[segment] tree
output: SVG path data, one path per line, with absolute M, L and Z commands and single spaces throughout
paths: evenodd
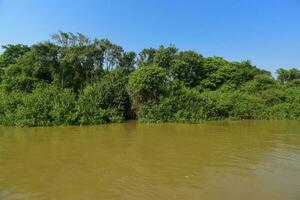
M 24 55 L 26 52 L 30 51 L 30 47 L 26 46 L 28 45 L 16 44 L 18 45 L 8 44 L 10 45 L 5 45 L 1 47 L 5 50 L 4 51 L 3 53 L 0 57 L 0 68 L 4 68 L 10 66 L 8 65 L 13 64 L 17 62 L 17 59 Z
M 3 85 L 6 90 L 16 90 L 30 92 L 34 88 L 34 84 L 39 82 L 43 82 L 52 83 L 55 78 L 56 69 L 59 65 L 57 58 L 57 48 L 54 44 L 47 42 L 43 43 L 40 43 L 32 46 L 31 49 L 21 56 L 12 64 L 5 68 L 3 78 Z
M 23 73 L 29 76 L 45 82 L 51 83 L 56 79 L 58 78 L 57 73 L 59 67 L 58 52 L 58 46 L 57 46 L 50 42 L 42 42 L 44 43 L 39 43 L 32 46 L 30 51 L 25 54 L 21 57 L 20 57 L 15 65 L 22 68 Z
M 165 86 L 165 84 L 167 80 L 167 74 L 165 70 L 159 67 L 155 66 L 144 66 L 139 68 L 135 71 L 129 76 L 128 88 L 128 92 L 131 97 L 133 108 L 134 109 L 138 111 L 139 111 L 142 106 L 147 103 L 151 102 L 155 102 L 159 100 L 160 96 L 162 96 L 164 92 Z
M 171 65 L 171 63 L 175 57 L 176 54 L 178 50 L 175 46 L 172 45 L 168 47 L 160 46 L 159 49 L 156 50 L 153 60 L 153 64 L 160 67 L 167 69 L 169 69 Z
M 129 97 L 126 90 L 126 85 L 128 81 L 125 73 L 121 70 L 114 70 L 105 75 L 102 79 L 98 82 L 92 85 L 87 86 L 79 97 L 78 104 L 79 116 L 81 125 L 82 124 L 99 123 L 103 123 L 111 121 L 120 121 L 124 120 L 127 116 L 127 112 L 130 107 L 129 101 Z
M 52 40 L 54 40 L 56 44 L 64 48 L 78 46 L 85 46 L 91 43 L 88 37 L 80 33 L 76 33 L 76 34 L 70 32 L 66 32 L 60 31 L 59 32 L 54 34 L 51 36 Z
M 277 88 L 277 83 L 274 78 L 268 75 L 263 74 L 255 76 L 253 80 L 249 81 L 243 85 L 242 89 L 250 93 L 256 93 L 270 89 L 274 89 Z
M 41 126 L 68 124 L 97 124 L 111 122 L 117 122 L 138 117 L 139 120 L 155 122 L 165 121 L 194 122 L 227 118 L 248 119 L 300 119 L 300 70 L 294 68 L 289 70 L 280 68 L 277 72 L 278 76 L 275 80 L 270 72 L 258 68 L 249 61 L 236 62 L 228 61 L 220 57 L 205 57 L 194 51 L 180 51 L 173 45 L 154 48 L 145 48 L 138 55 L 134 52 L 127 52 L 120 46 L 106 39 L 91 39 L 80 33 L 73 33 L 60 31 L 52 36 L 52 40 L 31 45 L 4 45 L 4 51 L 0 56 L 0 125 Z
M 203 59 L 203 57 L 199 54 L 193 51 L 186 51 L 184 52 L 180 52 L 178 56 L 173 60 L 171 66 L 171 70 L 170 68 L 172 78 L 177 79 L 183 82 L 186 86 L 190 87 L 194 87 L 198 85 L 202 79 L 206 78 L 207 76 L 207 71 L 204 64 Z
M 71 91 L 65 89 L 61 89 L 55 86 L 47 84 L 40 84 L 30 93 L 23 93 L 17 92 L 7 93 L 1 97 L 0 94 L 0 103 L 2 110 L 2 115 L 0 110 L 0 122 L 5 125 L 24 126 L 43 126 L 69 124 L 76 124 L 75 97 Z
M 147 48 L 143 49 L 139 54 L 138 63 L 139 66 L 144 66 L 153 64 L 153 61 L 157 50 L 153 48 Z
M 261 74 L 271 75 L 262 70 L 257 69 L 255 66 L 251 65 L 251 61 L 237 62 L 229 62 L 219 57 L 211 57 L 204 60 L 207 72 L 207 76 L 202 82 L 201 80 L 200 86 L 205 89 L 214 90 L 219 88 L 225 85 L 228 85 L 233 88 L 238 88 L 244 83 L 253 79 L 256 75 Z
M 136 59 L 135 61 L 136 55 L 136 53 L 134 52 L 124 52 L 121 60 L 119 64 L 119 68 L 123 70 L 127 73 L 132 73 L 130 72 L 134 71 L 135 67 Z
M 102 69 L 103 59 L 104 52 L 101 46 L 96 40 L 92 43 L 87 37 L 79 33 L 76 34 L 61 32 L 53 35 L 52 38 L 57 46 L 59 51 L 57 55 L 59 60 L 59 64 L 57 65 L 57 69 L 58 79 L 62 88 L 66 87 L 74 89 L 75 92 L 82 88 L 87 84 L 97 79 L 97 76 Z
M 291 70 L 286 70 L 282 68 L 280 68 L 276 71 L 278 75 L 277 78 L 282 84 L 284 84 L 290 82 L 294 80 L 300 79 L 300 70 L 298 70 L 294 68 L 290 69 Z
M 118 66 L 119 66 L 122 59 L 122 55 L 124 52 L 123 48 L 120 46 L 116 45 L 112 43 L 107 39 L 103 39 L 101 40 L 95 40 L 95 42 L 94 43 L 100 48 L 102 52 L 102 56 L 103 56 L 101 61 L 102 67 L 104 70 L 109 71 L 114 69 Z

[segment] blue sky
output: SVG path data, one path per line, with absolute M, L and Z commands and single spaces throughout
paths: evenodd
M 49 39 L 49 36 L 59 30 L 84 33 L 90 37 L 107 38 L 129 50 L 138 51 L 145 47 L 156 47 L 162 44 L 174 44 L 182 50 L 190 49 L 195 50 L 206 56 L 221 56 L 227 59 L 239 61 L 249 59 L 257 66 L 274 72 L 277 67 L 293 68 L 300 68 L 300 0 L 164 0 L 42 0 L 0 0 L 0 45 L 11 43 L 21 43 L 30 44 Z

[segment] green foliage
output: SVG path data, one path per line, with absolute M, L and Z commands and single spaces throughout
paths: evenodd
M 15 115 L 17 111 L 18 107 L 22 102 L 23 94 L 18 92 L 16 92 L 8 93 L 2 90 L 0 90 L 0 123 L 3 125 L 16 125 L 17 120 L 16 119 Z
M 277 71 L 278 76 L 277 79 L 283 84 L 296 80 L 300 80 L 300 70 L 295 69 L 295 68 L 288 70 L 281 68 L 280 67 Z
M 163 95 L 164 90 L 165 86 L 165 82 L 167 81 L 167 78 L 165 70 L 159 67 L 155 66 L 146 66 L 148 67 L 143 66 L 138 69 L 131 74 L 129 78 L 128 86 L 128 90 L 129 94 L 131 97 L 133 104 L 134 109 L 139 110 L 144 104 L 158 101 L 158 100 L 162 94 Z
M 0 68 L 4 68 L 9 66 L 11 64 L 15 64 L 18 59 L 19 58 L 31 49 L 28 46 L 20 44 L 15 45 L 9 44 L 10 45 L 5 45 L 1 47 L 4 49 L 4 53 L 0 56 Z
M 35 85 L 38 81 L 37 79 L 23 75 L 18 75 L 20 76 L 12 77 L 5 77 L 4 80 L 2 80 L 1 88 L 4 90 L 11 92 L 13 91 L 18 92 L 16 91 L 23 92 L 28 92 L 32 91 Z
M 253 95 L 251 95 L 239 92 L 235 92 L 232 94 L 230 94 L 226 97 L 228 98 L 227 102 L 227 106 L 229 106 L 230 107 L 229 112 L 229 117 L 236 119 L 257 119 L 264 118 L 264 113 L 265 107 L 261 99 Z
M 270 89 L 273 89 L 278 87 L 277 83 L 271 76 L 263 74 L 255 76 L 251 81 L 246 82 L 243 87 L 243 90 L 250 93 L 255 93 L 263 91 Z
M 0 101 L 2 110 L 1 113 L 1 123 L 6 125 L 29 126 L 64 125 L 71 124 L 75 123 L 74 107 L 75 109 L 75 100 L 74 96 L 70 90 L 62 90 L 54 86 L 46 85 L 40 85 L 30 93 L 10 93 L 10 94 L 2 92 Z
M 129 98 L 126 91 L 127 77 L 121 70 L 116 70 L 107 74 L 98 82 L 85 88 L 82 94 L 80 94 L 78 102 L 78 106 L 79 120 L 80 124 L 99 124 L 109 122 L 118 122 L 123 121 L 126 115 L 126 111 L 130 108 L 129 102 Z
M 208 71 L 205 66 L 203 61 L 203 57 L 199 54 L 195 52 L 191 51 L 186 51 L 184 52 L 180 52 L 178 56 L 172 61 L 171 70 L 171 76 L 175 79 L 177 79 L 183 82 L 186 86 L 190 87 L 194 87 L 198 85 L 202 79 L 206 78 L 207 76 Z
M 126 52 L 122 47 L 115 44 L 106 39 L 91 39 L 79 33 L 58 32 L 52 36 L 52 41 L 39 43 L 29 46 L 19 44 L 3 46 L 4 51 L 0 56 L 0 125 L 25 126 L 75 125 L 100 124 L 111 122 L 121 122 L 127 119 L 137 118 L 141 121 L 152 122 L 186 122 L 197 123 L 205 120 L 232 119 L 300 119 L 300 70 L 294 68 L 289 70 L 281 68 L 277 70 L 277 79 L 273 78 L 270 72 L 259 69 L 249 61 L 239 62 L 230 62 L 220 57 L 205 57 L 194 51 L 180 51 L 174 46 L 143 49 L 138 55 L 134 52 Z
M 200 122 L 204 120 L 220 119 L 223 118 L 228 117 L 229 109 L 229 105 L 223 102 L 229 98 L 220 100 L 221 93 L 209 91 L 201 93 L 194 89 L 190 89 L 183 86 L 177 85 L 176 84 L 171 86 L 172 88 L 176 88 L 176 92 L 170 93 L 168 97 L 164 97 L 158 104 L 147 104 L 139 114 L 139 118 L 143 121 L 166 121 L 189 122 L 194 122 L 192 123 Z
M 133 72 L 134 70 L 134 66 L 136 62 L 135 57 L 136 59 L 136 53 L 134 52 L 125 52 L 123 55 L 123 57 L 120 62 L 118 68 L 122 69 L 124 72 L 129 73 Z
M 155 53 L 155 55 L 153 59 L 153 64 L 162 68 L 164 68 L 169 69 L 171 65 L 172 60 L 175 58 L 175 54 L 177 53 L 177 49 L 173 46 L 172 46 L 165 48 L 164 46 L 160 46 L 158 50 Z
M 224 59 L 217 57 L 212 57 L 205 61 L 207 66 L 206 67 L 212 69 L 208 69 L 208 74 L 207 78 L 203 80 L 200 84 L 201 87 L 205 89 L 214 90 L 219 88 L 226 84 L 231 86 L 233 88 L 237 88 L 241 85 L 251 80 L 257 75 L 261 74 L 265 74 L 265 72 L 261 70 L 259 70 L 248 61 L 242 62 L 241 63 L 235 62 L 229 62 L 224 60 Z
M 138 62 L 139 66 L 142 66 L 153 65 L 154 58 L 157 50 L 153 48 L 146 48 L 142 50 L 139 54 Z

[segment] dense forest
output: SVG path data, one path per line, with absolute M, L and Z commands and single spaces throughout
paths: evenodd
M 81 34 L 61 32 L 53 35 L 49 41 L 39 43 L 29 46 L 20 44 L 3 46 L 3 52 L 0 56 L 0 124 L 12 126 L 86 125 L 113 122 L 121 122 L 128 119 L 136 119 L 146 122 L 189 122 L 196 123 L 204 120 L 233 119 L 300 119 L 300 70 L 295 68 L 288 70 L 281 68 L 277 70 L 277 78 L 273 77 L 271 73 L 253 66 L 250 61 L 236 62 L 230 62 L 220 57 L 205 57 L 194 51 L 180 51 L 174 46 L 154 48 L 145 48 L 139 53 L 125 51 L 121 46 L 114 44 L 106 39 L 96 39 L 92 40 Z

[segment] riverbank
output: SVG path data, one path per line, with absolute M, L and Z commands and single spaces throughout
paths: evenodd
M 60 32 L 53 36 L 53 40 L 32 45 L 4 45 L 4 51 L 0 56 L 0 124 L 11 126 L 46 126 L 69 125 L 89 125 L 116 122 L 122 122 L 129 119 L 136 119 L 147 122 L 176 122 L 197 123 L 203 121 L 225 119 L 300 119 L 300 71 L 296 69 L 278 69 L 276 78 L 269 72 L 252 65 L 250 61 L 232 62 L 220 57 L 205 57 L 194 51 L 181 51 L 174 46 L 154 48 L 145 48 L 139 53 L 127 52 L 121 47 L 105 39 L 90 40 L 82 34 L 76 34 Z

